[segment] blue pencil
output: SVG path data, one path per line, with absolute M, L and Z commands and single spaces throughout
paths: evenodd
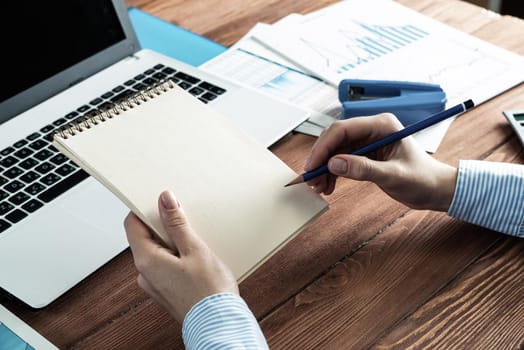
M 448 109 L 437 113 L 429 117 L 398 131 L 350 153 L 354 155 L 365 155 L 402 139 L 419 131 L 436 124 L 446 119 L 457 115 L 473 107 L 475 105 L 471 99 Z M 302 174 L 284 186 L 289 186 L 308 181 L 316 177 L 329 172 L 327 164 L 308 172 Z

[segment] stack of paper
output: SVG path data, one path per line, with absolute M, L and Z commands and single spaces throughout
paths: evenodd
M 292 14 L 271 25 L 258 24 L 241 40 L 229 50 L 204 64 L 202 68 L 231 78 L 295 102 L 304 107 L 318 111 L 317 115 L 339 117 L 338 100 L 336 88 L 340 80 L 347 78 L 415 81 L 439 84 L 447 94 L 448 105 L 454 105 L 471 98 L 477 105 L 522 82 L 524 75 L 524 58 L 518 55 L 459 31 L 390 0 L 372 0 L 368 1 L 346 0 L 307 15 Z M 428 152 L 435 152 L 453 119 L 449 119 L 414 136 Z M 316 123 L 314 117 L 310 122 L 321 127 L 330 123 L 328 118 Z M 260 74 L 250 74 L 250 69 Z
M 199 68 L 220 75 L 224 78 L 233 80 L 237 83 L 253 87 L 266 94 L 294 103 L 311 112 L 311 116 L 308 121 L 297 127 L 295 131 L 317 136 L 341 115 L 341 107 L 339 102 L 337 89 L 325 82 L 320 78 L 306 72 L 295 65 L 278 53 L 267 48 L 254 39 L 256 35 L 271 25 L 259 23 L 240 40 L 227 51 L 202 64 Z

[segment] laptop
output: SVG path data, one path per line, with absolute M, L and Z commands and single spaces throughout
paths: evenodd
M 35 309 L 45 307 L 128 247 L 122 222 L 128 210 L 117 198 L 60 153 L 51 144 L 53 133 L 62 126 L 77 122 L 99 110 L 107 109 L 159 81 L 169 79 L 188 91 L 203 103 L 207 103 L 227 116 L 267 148 L 308 118 L 308 112 L 290 104 L 220 78 L 151 50 L 141 49 L 129 20 L 126 6 L 119 0 L 77 0 L 64 2 L 34 2 L 29 5 L 19 2 L 9 5 L 9 16 L 20 18 L 1 24 L 4 33 L 17 32 L 2 42 L 4 69 L 9 70 L 1 88 L 0 104 L 0 287 L 2 292 Z M 25 29 L 10 28 L 8 23 L 18 23 Z M 177 153 L 184 150 L 173 150 L 173 162 Z

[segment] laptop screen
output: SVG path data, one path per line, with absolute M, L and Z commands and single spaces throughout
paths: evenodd
M 133 41 L 134 34 L 127 25 L 128 20 L 126 10 L 121 1 L 103 0 L 69 0 L 67 1 L 39 1 L 28 3 L 20 1 L 10 2 L 4 14 L 15 16 L 20 25 L 15 28 L 8 28 L 9 23 L 0 24 L 3 34 L 16 30 L 16 35 L 5 35 L 2 49 L 4 67 L 13 68 L 12 72 L 7 73 L 9 83 L 2 84 L 0 91 L 0 123 L 81 80 L 97 71 L 130 54 L 129 46 L 116 45 L 124 43 L 131 36 L 133 49 L 131 53 L 139 47 Z M 27 92 L 31 92 L 23 98 L 19 97 Z M 117 54 L 107 54 L 110 50 Z M 62 74 L 58 79 L 52 79 Z M 128 49 L 123 52 L 122 47 Z

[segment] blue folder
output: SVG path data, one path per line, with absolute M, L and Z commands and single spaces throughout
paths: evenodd
M 129 7 L 128 11 L 131 22 L 134 28 L 139 42 L 142 48 L 147 48 L 164 54 L 191 65 L 198 66 L 226 50 L 226 47 L 207 38 L 163 20 L 153 15 L 134 7 Z

